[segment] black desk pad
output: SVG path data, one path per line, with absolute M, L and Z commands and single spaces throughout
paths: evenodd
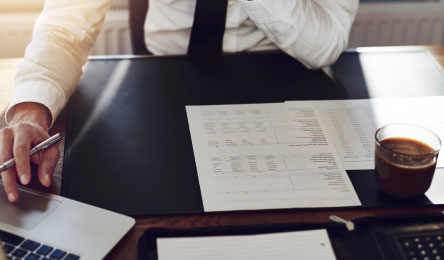
M 153 214 L 202 213 L 203 208 L 190 135 L 186 116 L 185 105 L 203 105 L 280 102 L 292 100 L 361 99 L 377 97 L 405 97 L 439 95 L 444 95 L 444 78 L 442 70 L 430 54 L 421 50 L 394 53 L 374 52 L 365 53 L 345 52 L 327 74 L 321 70 L 308 70 L 296 60 L 284 54 L 246 54 L 215 57 L 164 57 L 91 59 L 77 89 L 69 103 L 61 195 L 83 202 L 130 215 Z M 372 185 L 374 171 L 349 171 L 349 175 L 364 207 L 406 205 L 396 200 L 384 199 Z M 378 71 L 378 67 L 387 62 L 401 66 L 377 75 L 379 84 L 371 84 L 369 68 Z M 408 205 L 431 204 L 425 196 L 417 200 L 407 201 Z M 371 62 L 366 63 L 362 56 L 369 57 Z M 379 64 L 373 62 L 377 54 Z M 418 87 L 418 80 L 423 83 Z M 386 77 L 385 81 L 379 77 Z

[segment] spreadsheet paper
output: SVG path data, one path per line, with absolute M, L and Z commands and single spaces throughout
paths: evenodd
M 205 212 L 218 211 L 260 209 L 324 207 L 357 206 L 361 204 L 330 139 L 325 134 L 325 129 L 312 111 L 303 109 L 289 113 L 284 103 L 202 106 L 186 106 L 204 208 Z

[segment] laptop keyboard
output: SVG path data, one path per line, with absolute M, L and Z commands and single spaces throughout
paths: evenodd
M 58 249 L 52 246 L 43 244 L 26 238 L 15 235 L 5 231 L 0 230 L 0 244 L 3 248 L 3 250 L 7 257 L 7 259 L 14 260 L 77 260 L 81 258 L 77 255 L 73 254 L 64 250 Z
M 442 233 L 440 234 L 414 235 L 410 236 L 400 236 L 397 240 L 403 254 L 403 259 L 414 260 L 444 260 L 444 236 Z

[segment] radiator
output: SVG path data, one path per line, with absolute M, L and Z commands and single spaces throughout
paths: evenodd
M 361 3 L 350 33 L 349 43 L 349 47 L 370 46 L 403 45 L 440 45 L 444 44 L 444 0 L 439 1 L 426 1 L 410 1 L 406 2 L 400 1 L 394 1 L 390 3 L 381 3 L 382 1 L 370 3 Z
M 362 0 L 350 34 L 349 47 L 397 45 L 444 45 L 444 0 L 367 0 Z M 0 7 L 0 58 L 9 57 L 23 57 L 25 48 L 31 39 L 33 24 L 44 0 L 1 0 Z M 91 54 L 99 55 L 132 54 L 128 24 L 127 0 L 113 0 L 112 9 L 108 12 L 105 23 Z M 19 4 L 26 1 L 27 5 Z
M 43 5 L 44 0 L 0 0 L 0 58 L 24 57 L 25 48 L 32 38 L 32 32 L 34 23 Z M 128 7 L 127 0 L 114 0 L 111 9 L 107 14 L 103 27 L 91 52 L 91 55 L 106 55 L 131 54 L 132 52 L 128 20 Z
M 108 13 L 104 24 L 91 53 L 93 55 L 109 55 L 128 54 L 132 54 L 132 49 L 131 44 L 129 27 L 128 20 L 128 10 L 116 10 Z

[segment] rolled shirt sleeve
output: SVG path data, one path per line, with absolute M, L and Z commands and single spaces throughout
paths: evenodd
M 329 65 L 335 61 L 347 46 L 350 29 L 357 11 L 359 3 L 359 0 L 250 0 L 242 0 L 243 9 L 248 13 L 249 17 L 266 36 L 283 51 L 297 59 L 310 68 L 320 68 Z
M 15 78 L 15 88 L 13 97 L 5 114 L 6 119 L 8 123 L 13 115 L 14 105 L 25 102 L 36 102 L 42 104 L 48 108 L 52 117 L 52 124 L 76 88 L 82 73 L 82 66 L 86 63 L 88 54 L 99 32 L 104 20 L 106 12 L 111 4 L 111 0 L 46 0 L 45 5 L 35 24 L 32 40 L 26 49 L 24 59 L 18 67 Z

